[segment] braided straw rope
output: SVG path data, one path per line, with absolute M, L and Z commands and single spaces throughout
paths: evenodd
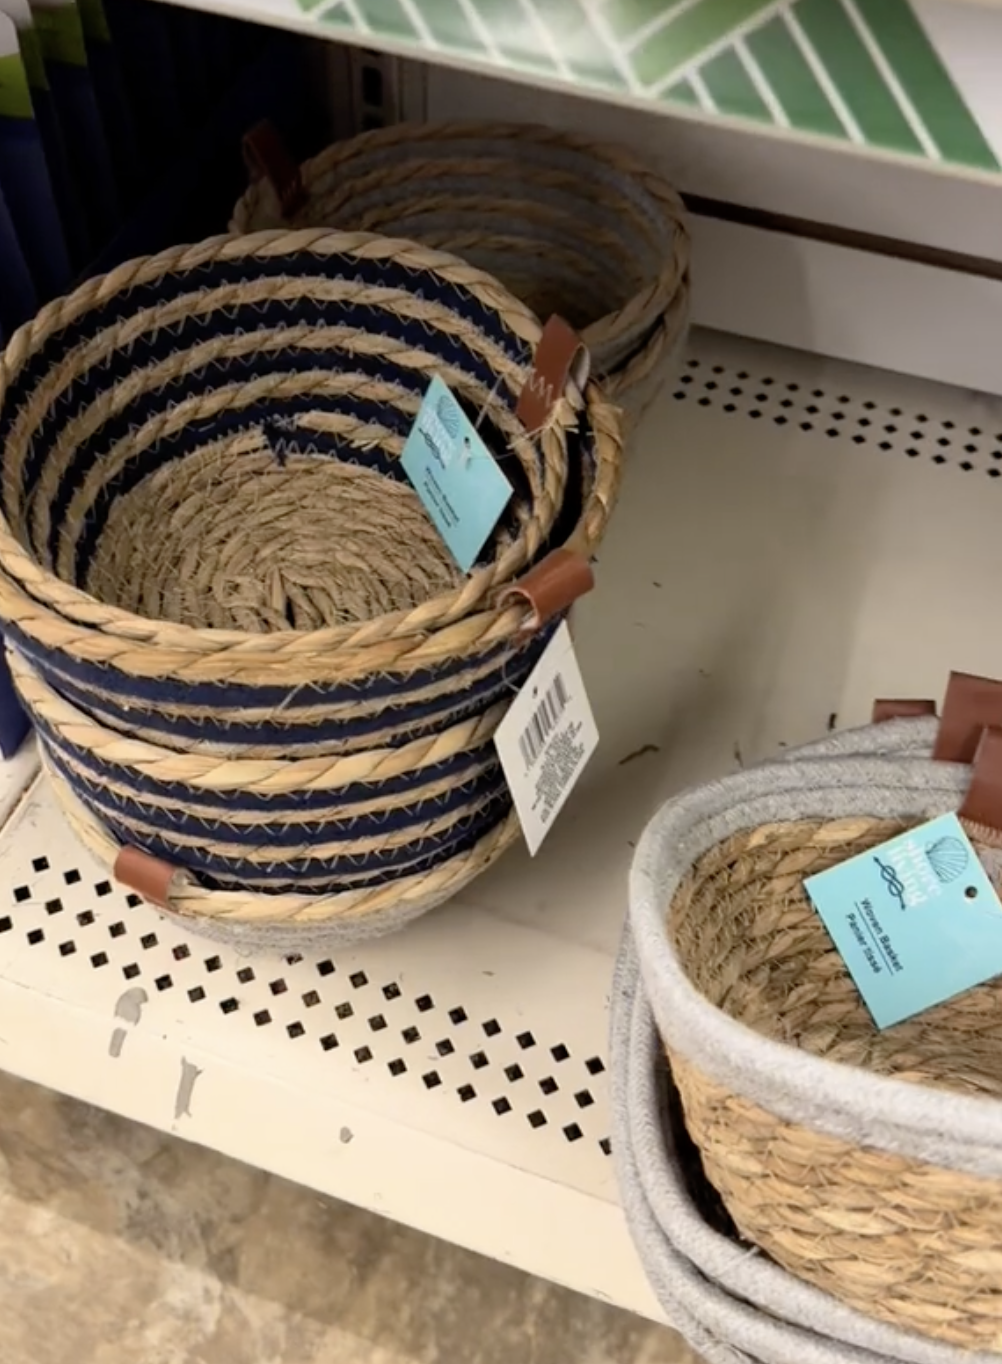
M 217 924 L 267 926 L 285 925 L 305 930 L 312 926 L 343 924 L 370 931 L 382 917 L 396 926 L 444 902 L 485 871 L 518 836 L 519 824 L 513 812 L 482 837 L 473 848 L 452 858 L 433 869 L 372 887 L 325 895 L 279 894 L 254 894 L 243 891 L 214 891 L 193 885 L 178 874 L 171 889 L 169 909 L 191 927 L 201 929 Z M 105 866 L 113 867 L 122 848 L 82 805 L 64 779 L 52 767 L 43 754 L 43 765 L 72 828 L 84 844 Z
M 252 791 L 260 796 L 312 791 L 334 791 L 358 783 L 381 782 L 437 764 L 489 742 L 509 706 L 504 701 L 445 730 L 396 747 L 374 748 L 342 756 L 320 756 L 290 759 L 228 757 L 197 752 L 177 752 L 109 730 L 61 698 L 15 650 L 8 650 L 8 661 L 16 687 L 27 708 L 73 748 L 109 765 L 131 769 L 139 775 L 164 784 L 178 782 L 205 792 Z
M 400 791 L 348 803 L 338 800 L 338 790 L 331 791 L 332 804 L 299 809 L 285 807 L 278 814 L 260 809 L 237 809 L 211 803 L 211 793 L 197 801 L 190 797 L 184 808 L 190 816 L 217 824 L 226 823 L 233 829 L 261 826 L 270 818 L 283 826 L 318 825 L 373 815 L 383 815 L 421 803 L 426 803 L 454 791 L 458 786 L 473 782 L 498 769 L 496 757 L 485 757 L 469 764 L 458 777 L 454 774 Z M 55 739 L 47 736 L 45 742 L 64 774 L 83 783 L 90 783 L 89 791 L 96 804 L 98 789 L 105 798 L 105 808 L 119 812 L 126 802 L 145 811 L 149 820 L 155 822 L 157 809 L 173 813 L 179 809 L 178 798 L 152 794 L 102 774 L 99 789 L 94 785 L 94 772 Z
M 675 190 L 625 149 L 547 128 L 519 123 L 447 122 L 398 124 L 333 144 L 300 168 L 307 201 L 291 221 L 297 226 L 320 225 L 409 237 L 483 265 L 542 318 L 558 311 L 581 331 L 598 372 L 611 378 L 664 315 L 671 318 L 677 330 L 665 340 L 671 351 L 683 327 L 686 308 L 670 310 L 688 291 L 689 246 L 684 207 Z M 240 233 L 284 223 L 277 194 L 268 180 L 253 182 L 234 208 L 230 229 Z M 616 387 L 621 396 L 628 382 L 625 378 Z
M 780 1118 L 710 1079 L 679 1051 L 668 1049 L 691 1136 L 740 1233 L 793 1273 L 881 1321 L 972 1349 L 1002 1352 L 1002 1248 L 1002 1188 L 998 1181 L 931 1165 L 904 1155 L 860 1147 Z M 1002 1100 L 1002 982 L 998 978 L 889 1029 L 878 1031 L 803 889 L 804 879 L 892 837 L 906 826 L 903 822 L 856 818 L 833 821 L 799 821 L 761 827 L 732 836 L 699 860 L 672 900 L 669 932 L 691 982 L 711 1003 L 758 1033 L 839 1063 L 924 1086 Z
M 152 822 L 131 813 L 125 814 L 102 802 L 94 801 L 93 813 L 99 810 L 107 819 L 127 832 L 135 846 L 144 846 L 157 839 L 177 853 L 178 865 L 184 865 L 186 849 L 221 859 L 238 859 L 242 863 L 257 864 L 261 869 L 278 868 L 287 863 L 306 859 L 327 861 L 331 868 L 313 879 L 328 885 L 333 878 L 347 886 L 355 881 L 370 882 L 377 878 L 373 870 L 352 870 L 352 859 L 372 854 L 412 848 L 414 855 L 407 862 L 419 861 L 428 855 L 428 848 L 419 846 L 422 840 L 447 836 L 465 821 L 489 808 L 498 798 L 497 791 L 480 796 L 463 807 L 389 831 L 354 838 L 325 839 L 311 834 L 307 841 L 279 846 L 271 839 L 256 843 L 250 840 L 246 829 L 238 830 L 241 841 L 212 838 L 207 829 L 194 833 L 165 827 L 162 820 Z M 238 878 L 242 887 L 268 886 L 268 879 L 241 872 Z M 311 880 L 298 873 L 289 873 L 298 888 L 306 888 Z M 266 838 L 267 830 L 258 826 L 259 833 Z M 380 879 L 386 880 L 386 871 L 379 871 Z
M 241 705 L 237 716 L 243 726 L 262 725 L 280 720 L 288 725 L 303 724 L 321 726 L 325 721 L 341 722 L 386 716 L 387 699 L 384 695 L 371 698 L 360 695 L 347 700 L 328 701 L 314 700 L 308 693 L 300 706 L 294 698 L 276 709 L 275 705 Z M 79 704 L 98 713 L 114 728 L 116 723 L 108 715 L 109 706 L 128 715 L 128 733 L 139 733 L 154 715 L 161 720 L 189 723 L 217 719 L 217 711 L 204 705 L 188 704 L 183 697 L 148 708 L 98 686 L 80 687 Z M 535 656 L 534 651 L 529 657 L 528 664 L 516 663 L 517 656 L 473 658 L 462 673 L 462 686 L 458 690 L 451 676 L 407 689 L 408 705 L 450 697 L 448 709 L 469 702 L 471 691 L 481 683 L 493 677 L 507 690 L 528 668 Z M 73 697 L 73 679 L 49 659 L 44 668 L 45 675 L 61 694 Z M 161 738 L 156 741 L 181 750 L 193 743 L 205 744 L 205 739 L 190 739 L 173 726 L 168 730 L 160 729 Z M 257 756 L 257 745 L 249 747 L 241 742 L 241 749 L 245 756 Z M 281 755 L 291 755 L 291 750 L 283 743 Z M 444 707 L 434 714 L 447 713 Z
M 524 621 L 522 609 L 490 607 L 489 601 L 541 544 L 561 498 L 566 460 L 566 430 L 578 420 L 567 397 L 557 402 L 549 426 L 539 434 L 543 470 L 537 507 L 523 523 L 520 539 L 502 546 L 495 562 L 476 570 L 450 591 L 374 618 L 312 628 L 249 631 L 148 618 L 94 596 L 46 568 L 39 546 L 48 529 L 48 510 L 58 474 L 80 439 L 104 417 L 87 408 L 44 471 L 32 499 L 30 538 L 25 544 L 23 470 L 33 431 L 79 369 L 99 362 L 110 340 L 102 333 L 54 367 L 18 412 L 4 449 L 3 490 L 8 517 L 0 521 L 0 615 L 38 644 L 87 662 L 111 664 L 136 676 L 173 678 L 180 682 L 216 681 L 299 685 L 356 679 L 376 671 L 408 670 L 510 641 Z M 434 274 L 469 293 L 531 347 L 539 340 L 540 324 L 493 280 L 450 256 L 408 243 L 352 234 L 307 231 L 261 233 L 246 239 L 217 238 L 126 265 L 48 306 L 13 337 L 0 368 L 0 407 L 9 385 L 45 342 L 91 310 L 141 284 L 216 261 L 249 263 L 300 253 L 316 258 L 318 270 L 333 255 L 391 262 Z M 332 291 L 337 298 L 397 308 L 433 331 L 447 328 L 485 356 L 512 391 L 520 391 L 527 373 L 466 322 L 431 300 L 350 280 L 309 277 L 308 288 Z M 585 400 L 595 447 L 595 475 L 571 544 L 586 555 L 598 544 L 619 488 L 621 438 L 617 413 L 590 387 Z M 296 390 L 305 376 L 278 373 L 250 381 L 242 393 L 211 391 L 204 406 L 165 412 L 129 439 L 147 444 L 182 426 L 185 419 L 260 396 Z M 125 318 L 114 326 L 116 345 L 126 346 L 149 327 L 168 325 L 162 309 L 150 316 Z M 302 291 L 302 282 L 269 275 L 265 281 L 210 290 L 214 310 L 227 289 L 255 288 Z M 392 358 L 421 372 L 444 369 L 429 351 L 398 348 Z M 286 592 L 282 614 L 315 619 L 318 597 L 291 599 Z M 157 365 L 129 379 L 130 396 L 159 381 L 166 373 Z M 390 342 L 355 330 L 351 343 L 381 355 Z M 81 520 L 96 490 L 79 490 L 74 514 Z M 103 395 L 91 406 L 107 416 L 116 401 Z M 201 295 L 184 294 L 187 308 L 198 308 Z M 317 370 L 317 382 L 332 382 L 328 372 Z M 70 549 L 63 545 L 59 565 L 65 567 Z

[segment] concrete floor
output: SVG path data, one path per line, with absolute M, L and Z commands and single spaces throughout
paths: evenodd
M 0 1074 L 0 1359 L 5 1364 L 516 1364 L 699 1364 L 696 1357 L 675 1333 L 219 1156 Z

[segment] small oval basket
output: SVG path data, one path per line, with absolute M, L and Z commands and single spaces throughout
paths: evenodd
M 231 230 L 245 232 L 288 224 L 372 231 L 411 239 L 454 253 L 496 277 L 540 316 L 563 315 L 581 334 L 591 353 L 595 375 L 604 379 L 609 395 L 636 416 L 669 373 L 687 329 L 689 296 L 689 244 L 684 208 L 676 192 L 626 150 L 529 124 L 454 122 L 400 124 L 333 144 L 297 170 L 281 156 L 268 155 L 275 142 L 270 134 L 259 157 L 250 134 L 250 157 L 264 176 L 251 185 L 234 209 Z
M 616 412 L 591 384 L 583 394 L 571 382 L 538 430 L 527 430 L 516 412 L 541 333 L 539 322 L 495 281 L 445 253 L 372 236 L 308 230 L 219 239 L 129 264 L 50 305 L 13 338 L 0 367 L 3 519 L 0 523 L 0 612 L 18 686 L 38 729 L 51 778 L 89 845 L 107 860 L 133 845 L 179 870 L 166 904 L 207 920 L 291 925 L 352 919 L 352 936 L 379 931 L 443 899 L 490 862 L 515 835 L 509 796 L 489 742 L 499 719 L 567 608 L 529 635 L 520 583 L 559 547 L 587 558 L 601 538 L 618 489 L 621 446 Z M 431 377 L 439 375 L 468 410 L 515 492 L 469 575 L 458 572 L 399 461 Z
M 637 853 L 631 880 L 631 924 L 646 988 L 683 1102 L 686 1127 L 737 1230 L 788 1271 L 869 1317 L 925 1337 L 991 1353 L 1002 1348 L 1002 1256 L 997 1245 L 1002 1196 L 1002 986 L 998 978 L 884 1031 L 878 1030 L 803 888 L 804 880 L 933 816 L 958 807 L 970 780 L 970 768 L 908 755 L 879 753 L 880 733 L 868 751 L 848 758 L 811 758 L 743 773 L 670 801 L 649 825 Z

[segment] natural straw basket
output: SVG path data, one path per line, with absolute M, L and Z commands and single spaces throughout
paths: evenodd
M 631 877 L 631 923 L 647 994 L 667 1048 L 690 1130 L 706 1169 L 742 1236 L 766 1250 L 782 1267 L 868 1316 L 902 1329 L 976 1350 L 1002 1350 L 1002 1260 L 997 1247 L 1002 1198 L 1002 983 L 992 981 L 882 1033 L 877 1030 L 802 888 L 803 879 L 959 803 L 970 780 L 969 768 L 912 757 L 872 755 L 820 758 L 746 772 L 684 795 L 664 807 L 643 836 Z
M 200 745 L 183 754 L 107 729 L 64 700 L 14 650 L 9 661 L 20 695 L 35 721 L 50 766 L 123 845 L 137 846 L 200 875 L 209 886 L 266 891 L 298 889 L 323 894 L 387 879 L 437 863 L 471 847 L 510 812 L 510 799 L 491 739 L 508 703 L 500 701 L 437 733 L 391 747 L 374 748 L 340 757 L 246 758 L 237 749 L 224 759 Z
M 367 236 L 308 231 L 217 239 L 122 267 L 46 308 L 11 341 L 0 374 L 4 523 L 0 525 L 0 611 L 11 639 L 55 683 L 81 688 L 88 709 L 115 725 L 133 705 L 175 719 L 178 706 L 218 719 L 219 733 L 202 728 L 196 737 L 227 740 L 226 727 L 256 706 L 281 727 L 287 707 L 321 739 L 342 737 L 384 705 L 406 723 L 408 698 L 467 689 L 469 668 L 502 670 L 524 618 L 520 608 L 500 605 L 497 593 L 568 532 L 585 554 L 599 541 L 617 492 L 620 455 L 616 415 L 590 387 L 583 412 L 562 398 L 545 430 L 527 434 L 513 414 L 541 331 L 538 322 L 494 281 L 441 252 Z M 450 567 L 399 467 L 398 457 L 430 376 L 437 373 L 478 408 L 517 494 L 479 564 L 465 580 Z M 364 536 L 349 533 L 365 515 Z
M 789 1364 L 800 1359 L 816 1364 L 998 1364 L 998 1354 L 972 1351 L 895 1327 L 864 1314 L 788 1272 L 737 1235 L 686 1131 L 681 1105 L 649 1007 L 638 984 L 638 967 L 626 932 L 611 991 L 611 1068 L 614 1120 L 612 1143 L 623 1207 L 640 1259 L 667 1318 L 708 1361 L 719 1358 L 722 1364 Z M 720 1343 L 717 1352 L 707 1347 L 708 1339 Z
M 268 177 L 253 182 L 234 209 L 230 230 L 243 232 L 288 224 L 372 231 L 411 239 L 454 253 L 498 278 L 541 317 L 558 312 L 580 331 L 592 355 L 594 373 L 606 380 L 608 394 L 635 415 L 671 367 L 687 327 L 689 246 L 684 207 L 675 191 L 627 150 L 530 124 L 452 122 L 400 124 L 333 144 L 299 169 L 295 194 L 282 196 L 292 211 L 286 216 L 276 187 Z
M 555 619 L 525 638 L 526 606 L 502 595 L 558 545 L 588 556 L 601 538 L 618 489 L 621 447 L 616 414 L 591 384 L 583 394 L 571 383 L 538 430 L 528 432 L 515 412 L 541 333 L 539 322 L 498 284 L 455 258 L 401 241 L 311 230 L 219 239 L 133 263 L 51 305 L 13 339 L 0 368 L 0 437 L 3 441 L 0 607 L 18 686 L 37 726 L 54 786 L 90 847 L 113 864 L 121 848 L 136 847 L 178 869 L 165 904 L 206 924 L 254 923 L 275 946 L 274 926 L 328 925 L 330 935 L 377 933 L 438 902 L 484 868 L 516 835 L 509 794 L 490 742 L 499 718 L 556 627 Z M 471 574 L 457 572 L 398 463 L 430 376 L 439 374 L 468 405 L 516 492 Z

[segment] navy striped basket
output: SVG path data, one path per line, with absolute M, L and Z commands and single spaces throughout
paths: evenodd
M 337 924 L 352 935 L 380 930 L 439 901 L 488 864 L 516 833 L 490 738 L 508 699 L 538 657 L 555 623 L 526 636 L 524 605 L 503 596 L 555 548 L 566 544 L 588 556 L 601 537 L 617 491 L 621 452 L 617 415 L 590 385 L 583 395 L 570 385 L 540 431 L 527 432 L 515 412 L 540 337 L 539 321 L 490 277 L 436 250 L 365 235 L 302 231 L 218 239 L 126 265 L 49 306 L 13 338 L 0 368 L 3 520 L 0 524 L 0 609 L 18 687 L 37 725 L 48 769 L 80 832 L 103 858 L 133 846 L 179 870 L 164 903 L 217 924 Z M 430 378 L 438 373 L 470 408 L 516 490 L 503 519 L 469 576 L 459 574 L 400 468 L 399 456 Z

